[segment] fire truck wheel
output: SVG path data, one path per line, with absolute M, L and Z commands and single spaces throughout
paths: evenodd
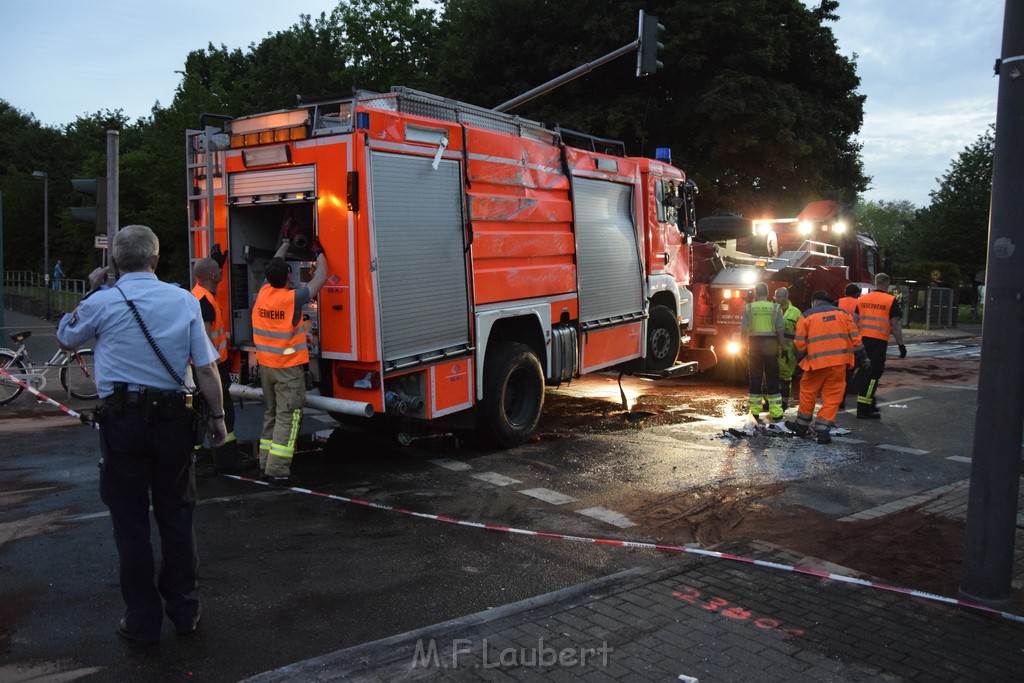
M 679 353 L 680 345 L 680 332 L 676 317 L 671 310 L 663 306 L 652 306 L 648 322 L 646 369 L 653 372 L 664 370 L 672 366 L 675 362 Z
M 508 448 L 523 444 L 531 437 L 539 421 L 544 399 L 544 379 L 541 365 L 536 355 L 529 346 L 519 343 L 505 342 L 497 346 L 486 358 L 483 385 L 484 398 L 480 407 L 483 424 L 501 447 Z

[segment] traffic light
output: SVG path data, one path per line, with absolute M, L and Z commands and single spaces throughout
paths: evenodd
M 657 16 L 646 14 L 642 8 L 639 13 L 637 64 L 636 75 L 638 77 L 652 74 L 664 67 L 663 63 L 658 59 L 659 51 L 663 49 L 665 45 L 658 41 L 658 34 L 666 28 L 657 21 Z
M 107 211 L 106 206 L 107 202 L 106 183 L 105 177 L 99 177 L 88 179 L 72 179 L 71 183 L 74 190 L 85 195 L 95 197 L 95 206 L 71 207 L 71 214 L 75 219 L 94 224 L 95 229 L 95 235 L 106 237 L 107 233 Z

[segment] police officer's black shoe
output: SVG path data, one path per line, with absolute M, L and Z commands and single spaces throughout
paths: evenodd
M 879 412 L 873 412 L 868 408 L 861 408 L 859 407 L 857 411 L 856 417 L 859 419 L 880 419 L 881 417 Z

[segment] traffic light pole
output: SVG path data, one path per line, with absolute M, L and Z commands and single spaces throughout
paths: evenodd
M 585 74 L 602 65 L 620 57 L 636 51 L 640 45 L 639 39 L 593 61 L 578 67 L 493 108 L 496 112 L 504 112 L 548 92 Z
M 106 219 L 107 247 L 103 252 L 102 266 L 109 266 L 109 258 L 113 245 L 114 238 L 119 228 L 119 130 L 107 130 L 107 142 L 106 195 Z
M 1008 0 L 1005 5 L 996 122 L 982 345 L 960 597 L 967 600 L 1005 611 L 1010 605 L 1016 523 L 1021 466 L 1022 418 L 1024 411 L 1024 356 L 1019 343 L 1024 336 L 1024 226 L 1024 196 L 1018 188 L 1024 173 L 1024 128 L 1020 125 L 1024 112 L 1024 1 Z
M 664 28 L 653 15 L 646 15 L 644 10 L 639 10 L 638 38 L 630 43 L 593 61 L 578 67 L 493 108 L 494 111 L 505 112 L 571 81 L 589 72 L 602 65 L 633 52 L 638 53 L 637 76 L 648 75 L 654 72 L 662 66 L 657 59 L 657 52 L 664 46 L 656 40 L 658 32 Z

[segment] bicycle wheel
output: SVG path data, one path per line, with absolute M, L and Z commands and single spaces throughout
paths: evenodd
M 65 390 L 69 392 L 72 397 L 85 400 L 90 400 L 98 397 L 98 390 L 96 385 L 93 352 L 87 348 L 71 355 L 67 365 L 61 367 L 59 374 L 61 383 Z
M 23 387 L 13 380 L 0 373 L 0 406 L 9 403 L 19 397 L 23 391 Z M 25 369 L 24 362 L 13 353 L 5 350 L 0 352 L 0 368 L 11 374 L 23 374 Z

